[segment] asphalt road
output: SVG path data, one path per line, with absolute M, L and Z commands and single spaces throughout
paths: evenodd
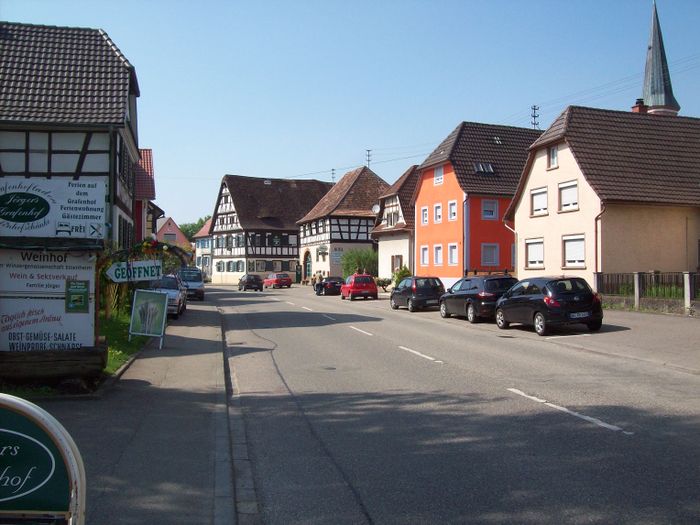
M 240 406 L 261 521 L 271 524 L 308 523 L 700 523 L 700 324 L 699 320 L 607 311 L 602 331 L 591 335 L 585 329 L 561 331 L 542 339 L 530 329 L 514 327 L 503 332 L 491 323 L 471 325 L 463 319 L 441 319 L 437 311 L 391 311 L 386 300 L 348 302 L 335 297 L 315 297 L 307 287 L 244 293 L 223 287 L 206 291 L 223 316 L 229 365 Z

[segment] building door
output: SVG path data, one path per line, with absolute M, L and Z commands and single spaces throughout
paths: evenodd
M 312 274 L 312 262 L 311 255 L 309 251 L 307 251 L 304 256 L 304 279 L 310 279 L 310 278 Z

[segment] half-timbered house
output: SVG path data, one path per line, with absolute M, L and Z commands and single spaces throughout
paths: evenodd
M 319 272 L 324 276 L 341 275 L 342 256 L 347 250 L 375 247 L 375 243 L 372 239 L 370 233 L 374 226 L 377 211 L 379 197 L 389 189 L 389 185 L 366 166 L 346 173 L 341 179 L 316 205 L 311 211 L 298 221 L 300 240 L 300 256 L 299 261 L 302 266 L 302 279 L 307 279 Z
M 295 278 L 299 249 L 299 239 L 296 221 L 307 213 L 331 188 L 333 184 L 316 180 L 271 179 L 233 175 L 226 175 L 222 181 L 214 212 L 210 231 L 212 238 L 212 282 L 222 284 L 236 284 L 244 273 L 290 272 Z

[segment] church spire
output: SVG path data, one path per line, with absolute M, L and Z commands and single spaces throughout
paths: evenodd
M 655 0 L 653 3 L 652 24 L 646 59 L 645 76 L 643 91 L 643 103 L 648 109 L 648 113 L 657 114 L 676 115 L 681 108 L 674 96 L 661 32 Z

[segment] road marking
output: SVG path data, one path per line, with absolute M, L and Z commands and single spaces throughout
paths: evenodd
M 280 300 L 281 299 L 272 297 L 271 300 L 279 302 Z
M 442 363 L 442 361 L 439 361 L 432 357 L 421 353 L 412 349 L 403 346 L 399 346 L 398 348 L 411 353 L 425 359 L 438 363 Z
M 365 331 L 353 326 L 350 326 L 350 328 L 362 333 L 369 336 L 373 336 L 373 334 Z
M 545 405 L 581 419 L 612 431 L 620 431 L 626 435 L 634 435 L 634 432 L 625 431 L 622 428 L 615 425 L 609 424 L 599 419 L 585 415 L 546 401 L 545 399 L 541 399 L 534 396 L 530 396 L 519 390 L 514 388 L 508 388 L 507 390 L 518 395 Z
M 556 336 L 552 336 L 544 338 L 547 340 L 555 339 L 564 338 L 568 339 L 576 337 L 589 337 L 592 335 L 590 334 L 571 334 L 573 335 Z
M 313 311 L 312 309 L 304 306 L 301 307 L 301 308 L 306 310 L 309 311 Z
M 286 300 L 286 304 L 288 304 L 294 306 L 295 306 L 295 303 L 287 301 Z
M 324 314 L 323 315 L 323 316 L 330 320 L 335 321 L 336 319 L 328 315 Z

